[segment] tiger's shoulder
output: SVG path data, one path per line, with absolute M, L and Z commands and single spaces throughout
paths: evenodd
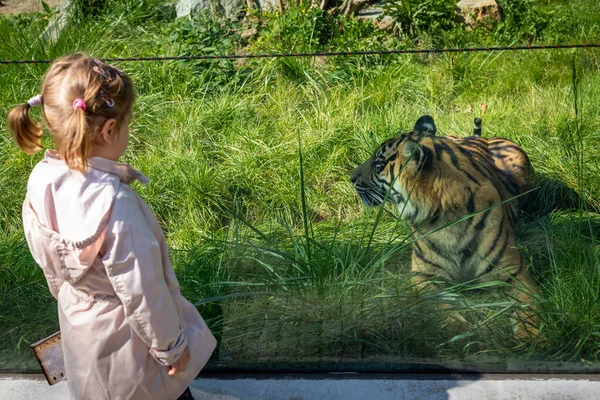
M 455 135 L 439 136 L 431 136 L 429 140 L 422 143 L 433 147 L 433 153 L 438 160 L 443 160 L 443 155 L 448 154 L 445 161 L 462 170 L 467 180 L 475 181 L 471 176 L 484 176 L 494 183 L 500 193 L 502 201 L 509 201 L 509 206 L 512 216 L 516 219 L 520 213 L 519 212 L 527 198 L 527 194 L 535 187 L 535 174 L 534 169 L 526 152 L 514 141 L 506 138 L 498 137 L 487 138 L 482 135 L 482 122 L 480 118 L 475 118 L 473 131 L 472 135 L 460 137 Z

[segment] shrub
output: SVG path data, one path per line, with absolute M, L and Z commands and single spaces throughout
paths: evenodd
M 413 37 L 423 32 L 432 33 L 450 30 L 457 26 L 455 19 L 455 11 L 457 0 L 398 0 L 387 3 L 384 7 L 384 13 L 392 17 L 396 20 L 396 24 L 401 34 L 409 37 Z

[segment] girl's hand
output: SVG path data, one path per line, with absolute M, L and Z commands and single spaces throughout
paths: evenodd
M 170 366 L 169 365 L 168 376 L 172 376 L 184 370 L 187 364 L 190 359 L 190 354 L 188 349 L 187 347 L 182 355 L 175 363 Z

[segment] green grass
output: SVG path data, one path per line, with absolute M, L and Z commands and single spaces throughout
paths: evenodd
M 600 200 L 600 77 L 599 50 L 564 50 L 443 55 L 348 57 L 315 60 L 305 59 L 252 60 L 245 62 L 154 62 L 117 64 L 134 79 L 138 94 L 126 160 L 152 178 L 149 186 L 134 185 L 156 214 L 167 235 L 173 261 L 184 295 L 198 306 L 221 342 L 214 360 L 229 367 L 254 363 L 254 368 L 266 368 L 267 363 L 301 363 L 315 369 L 321 363 L 355 363 L 353 368 L 426 361 L 435 364 L 460 362 L 499 369 L 518 361 L 529 370 L 568 361 L 575 370 L 597 365 L 600 351 Z M 489 106 L 483 122 L 484 135 L 512 138 L 527 151 L 538 175 L 538 190 L 527 210 L 533 215 L 518 226 L 518 242 L 542 291 L 540 310 L 545 340 L 517 341 L 511 333 L 508 316 L 515 307 L 495 292 L 457 286 L 439 294 L 418 294 L 410 283 L 410 238 L 406 226 L 387 211 L 363 209 L 350 184 L 349 173 L 385 139 L 411 127 L 424 112 L 435 117 L 440 134 L 469 135 L 482 102 Z M 237 51 L 274 51 L 411 47 L 417 40 L 384 35 L 357 21 L 335 21 L 296 10 L 287 16 L 261 15 L 247 21 L 260 27 L 260 36 L 248 44 L 241 42 L 237 25 L 215 25 L 201 17 L 191 21 L 175 21 L 168 7 L 154 8 L 158 1 L 135 2 L 122 0 L 86 16 L 75 12 L 70 25 L 54 46 L 39 38 L 48 20 L 44 15 L 0 19 L 0 59 L 49 58 L 80 50 L 99 57 L 165 55 L 199 52 L 218 54 Z M 0 352 L 7 354 L 0 369 L 36 369 L 28 345 L 57 329 L 56 309 L 41 272 L 30 256 L 21 230 L 20 211 L 29 172 L 42 155 L 27 157 L 4 132 L 9 109 L 37 93 L 45 65 L 0 65 L 0 227 Z M 600 40 L 600 8 L 585 1 L 544 2 L 570 21 L 568 32 L 546 32 L 562 43 Z M 446 45 L 506 43 L 505 34 L 450 32 L 447 38 L 419 37 L 423 46 L 447 39 Z M 473 327 L 462 335 L 445 326 L 436 302 L 452 301 Z

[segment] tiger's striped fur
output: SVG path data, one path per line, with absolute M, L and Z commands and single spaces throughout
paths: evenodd
M 537 286 L 528 273 L 525 262 L 516 247 L 514 227 L 526 198 L 525 193 L 534 187 L 534 170 L 525 152 L 511 140 L 497 138 L 487 139 L 477 136 L 461 138 L 453 136 L 437 136 L 433 118 L 424 115 L 417 122 L 413 130 L 382 143 L 372 157 L 352 172 L 351 181 L 365 206 L 378 206 L 386 199 L 395 204 L 402 217 L 410 224 L 414 238 L 420 238 L 413 243 L 411 268 L 415 275 L 415 282 L 420 285 L 428 285 L 432 279 L 455 283 L 477 280 L 481 282 L 497 280 L 521 284 L 525 287 L 515 291 L 514 297 L 523 302 L 532 303 L 532 293 L 538 293 Z M 517 334 L 524 335 L 536 332 L 533 306 L 517 315 L 522 322 L 517 327 Z M 460 222 L 456 221 L 467 216 L 472 216 Z

